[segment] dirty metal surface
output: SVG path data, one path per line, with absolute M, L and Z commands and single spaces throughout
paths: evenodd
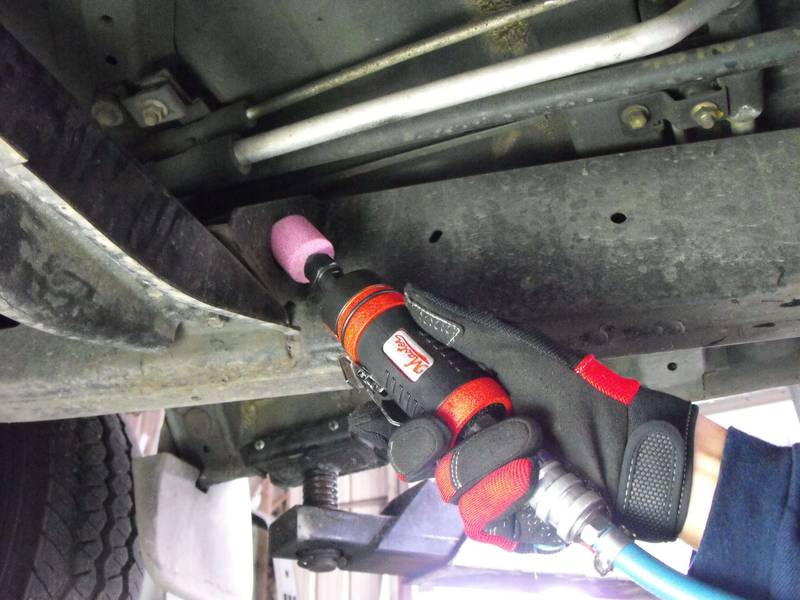
M 227 475 L 238 477 L 251 472 L 240 455 L 240 446 L 259 438 L 348 412 L 357 401 L 350 395 L 338 364 L 339 347 L 312 314 L 306 314 L 304 304 L 298 304 L 297 322 L 302 324 L 302 334 L 292 338 L 275 331 L 254 329 L 232 322 L 181 327 L 175 344 L 165 353 L 139 352 L 72 341 L 23 326 L 0 330 L 0 422 L 47 420 L 180 406 L 183 434 L 182 451 L 209 470 L 209 479 L 224 480 Z M 800 385 L 800 345 L 797 338 L 735 345 L 676 350 L 606 359 L 607 364 L 622 374 L 636 378 L 651 387 L 680 395 L 687 400 L 702 400 L 784 385 Z
M 178 52 L 219 100 L 226 102 L 248 96 L 262 98 L 281 92 L 414 40 L 480 19 L 509 8 L 513 3 L 506 0 L 440 0 L 436 2 L 419 2 L 415 0 L 340 0 L 336 2 L 310 2 L 241 0 L 234 5 L 207 0 L 177 0 L 175 35 Z M 398 65 L 388 73 L 379 73 L 306 103 L 302 111 L 319 112 L 321 107 L 353 102 L 353 98 L 368 96 L 378 89 L 404 88 L 469 69 L 631 24 L 638 18 L 634 0 L 607 0 L 601 3 L 583 1 L 535 18 L 514 23 L 489 34 L 445 48 L 407 64 Z
M 800 314 L 794 300 L 800 296 L 800 256 L 796 234 L 800 221 L 800 183 L 795 165 L 800 161 L 800 132 L 792 130 L 620 155 L 430 184 L 355 197 L 329 199 L 325 226 L 347 267 L 372 267 L 398 285 L 408 281 L 497 313 L 514 323 L 538 325 L 570 344 L 609 356 L 800 335 Z
M 0 136 L 4 141 L 3 177 L 15 191 L 18 201 L 45 204 L 61 235 L 80 238 L 73 243 L 92 247 L 92 251 L 116 262 L 121 275 L 135 282 L 136 290 L 157 298 L 165 295 L 175 308 L 170 327 L 160 329 L 174 329 L 179 319 L 206 318 L 209 312 L 228 318 L 245 318 L 253 325 L 261 323 L 284 331 L 284 311 L 261 284 L 212 234 L 146 173 L 130 155 L 112 143 L 75 102 L 7 31 L 0 27 L 0 111 Z M 121 328 L 133 318 L 117 317 L 109 312 L 103 331 L 94 336 L 85 325 L 81 339 L 107 341 L 113 337 L 113 326 L 118 322 Z M 28 290 L 27 302 L 40 301 L 52 314 L 49 331 L 56 331 L 60 320 L 70 315 L 59 315 L 56 305 L 47 306 L 47 288 L 35 294 Z M 9 272 L 19 266 L 12 257 L 25 258 L 22 245 L 15 254 L 8 246 L 5 266 Z M 118 312 L 126 308 L 126 298 L 130 291 L 121 287 L 115 304 Z M 48 231 L 28 229 L 24 238 L 16 237 L 20 244 Z M 25 278 L 5 277 L 1 286 L 25 285 Z M 5 299 L 25 296 L 25 289 L 2 294 Z M 67 323 L 66 334 L 78 335 L 78 325 Z M 120 331 L 120 343 L 136 342 Z M 31 312 L 24 303 L 15 307 L 19 313 Z M 23 321 L 35 327 L 40 319 L 32 318 Z M 15 236 L 9 235 L 3 242 L 13 246 Z
M 359 195 L 290 200 L 236 210 L 230 225 L 243 247 L 251 246 L 273 219 L 298 210 L 310 215 L 335 244 L 337 257 L 346 269 L 369 268 L 381 273 L 396 287 L 409 282 L 496 314 L 521 326 L 538 326 L 566 344 L 607 357 L 800 336 L 800 256 L 796 234 L 800 221 L 800 171 L 792 167 L 800 160 L 800 131 L 782 131 L 540 166 Z M 268 261 L 251 263 L 285 300 L 302 291 L 287 284 Z
M 153 349 L 166 347 L 173 341 L 180 319 L 158 287 L 143 285 L 154 278 L 147 272 L 140 273 L 139 281 L 130 269 L 121 268 L 119 261 L 125 259 L 87 237 L 74 234 L 80 231 L 64 214 L 71 209 L 21 164 L 0 170 L 0 222 L 3 232 L 0 241 L 0 314 L 32 327 L 71 338 L 134 348 Z
M 309 336 L 302 338 L 232 320 L 227 322 L 216 319 L 208 323 L 189 322 L 180 328 L 176 340 L 166 351 L 159 353 L 135 351 L 75 341 L 20 326 L 0 331 L 0 422 L 31 421 L 153 409 L 271 398 L 288 398 L 299 395 L 347 389 L 339 365 L 335 341 L 320 329 L 312 333 L 314 322 L 309 323 Z
M 279 302 L 294 301 L 295 336 L 276 331 L 259 331 L 234 321 L 181 329 L 174 346 L 162 356 L 95 346 L 51 336 L 22 327 L 0 331 L 0 419 L 12 421 L 54 418 L 170 406 L 182 406 L 262 399 L 263 418 L 277 410 L 270 400 L 346 389 L 337 363 L 338 347 L 316 318 L 315 307 L 302 288 L 287 281 L 261 249 L 271 222 L 291 211 L 304 211 L 333 238 L 340 260 L 347 268 L 374 267 L 398 287 L 408 281 L 494 312 L 522 326 L 537 325 L 568 345 L 606 357 L 664 352 L 642 360 L 619 360 L 620 371 L 698 399 L 799 382 L 798 315 L 800 308 L 800 256 L 797 252 L 799 172 L 786 166 L 800 162 L 800 136 L 796 130 L 777 132 L 504 172 L 351 197 L 308 198 L 237 210 L 225 229 L 230 242 L 259 277 L 270 283 Z M 287 427 L 304 422 L 301 414 L 283 423 Z M 627 216 L 621 224 L 611 220 L 617 212 Z

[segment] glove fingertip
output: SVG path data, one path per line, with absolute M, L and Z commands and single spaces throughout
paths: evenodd
M 423 416 L 406 423 L 393 433 L 389 441 L 388 450 L 389 459 L 394 469 L 408 481 L 415 481 L 430 477 L 433 473 L 436 462 L 449 450 L 451 435 L 449 431 L 443 423 L 434 417 L 430 416 Z

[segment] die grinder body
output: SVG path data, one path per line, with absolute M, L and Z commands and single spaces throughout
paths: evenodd
M 460 353 L 430 337 L 418 327 L 405 305 L 405 298 L 374 273 L 362 269 L 345 274 L 335 261 L 333 245 L 304 217 L 292 214 L 273 224 L 270 243 L 275 259 L 296 282 L 313 284 L 320 291 L 322 319 L 341 344 L 359 380 L 371 393 L 394 401 L 410 419 L 431 412 L 448 426 L 453 444 L 510 414 L 511 404 L 508 394 L 494 377 Z M 638 547 L 626 533 L 614 525 L 604 500 L 543 450 L 534 457 L 538 480 L 528 504 L 539 519 L 553 528 L 565 544 L 577 542 L 593 551 L 595 568 L 603 575 L 615 568 L 658 597 L 666 599 L 709 598 L 716 600 L 736 600 L 734 596 L 674 571 Z
M 322 319 L 341 344 L 350 361 L 359 380 L 375 396 L 394 401 L 409 419 L 430 413 L 438 415 L 452 433 L 453 441 L 475 429 L 479 423 L 503 418 L 512 410 L 508 394 L 495 378 L 462 354 L 432 338 L 417 326 L 406 306 L 403 294 L 384 283 L 378 275 L 368 270 L 360 270 L 344 273 L 333 257 L 333 248 L 304 217 L 289 216 L 273 225 L 272 250 L 278 261 L 296 281 L 312 284 L 319 291 Z M 290 248 L 304 248 L 296 254 L 286 255 Z M 292 243 L 286 242 L 287 230 L 294 234 Z
M 345 274 L 335 261 L 333 245 L 303 216 L 293 215 L 274 223 L 271 236 L 272 252 L 277 261 L 296 282 L 313 284 L 319 291 L 322 319 L 341 344 L 362 383 L 374 395 L 393 400 L 408 418 L 434 413 L 447 427 L 452 445 L 509 415 L 512 407 L 507 392 L 493 376 L 459 352 L 432 338 L 419 328 L 406 307 L 404 295 L 382 282 L 379 276 L 365 269 Z M 579 541 L 587 523 L 596 523 L 596 529 L 604 530 L 611 525 L 607 506 L 599 495 L 585 487 L 581 480 L 561 467 L 548 453 L 541 451 L 533 458 L 534 478 L 539 480 L 529 503 L 540 519 L 552 527 L 564 544 Z

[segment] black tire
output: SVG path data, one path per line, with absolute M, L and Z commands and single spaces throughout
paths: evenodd
M 119 416 L 107 416 L 44 423 L 0 424 L 0 598 L 11 600 L 137 600 L 142 577 L 136 534 L 131 469 L 131 446 Z

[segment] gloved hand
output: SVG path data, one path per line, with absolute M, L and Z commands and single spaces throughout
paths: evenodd
M 523 457 L 532 455 L 540 443 L 534 432 L 538 423 L 543 431 L 542 445 L 604 495 L 614 511 L 616 520 L 643 541 L 675 540 L 685 520 L 691 483 L 693 433 L 697 410 L 687 401 L 640 386 L 636 380 L 621 377 L 591 356 L 582 357 L 557 345 L 537 331 L 523 332 L 486 313 L 467 309 L 410 286 L 405 289 L 407 306 L 422 330 L 494 372 L 510 395 L 516 419 L 510 427 L 502 421 L 449 449 L 447 430 L 432 415 L 406 423 L 391 435 L 389 457 L 396 469 L 411 480 L 430 476 L 435 464 L 437 481 L 445 501 L 458 502 L 468 535 L 511 549 L 519 549 L 520 533 L 526 529 L 547 535 L 541 523 L 531 523 L 529 514 L 517 512 L 531 495 L 536 480 L 535 465 Z M 438 426 L 442 436 L 435 435 Z

